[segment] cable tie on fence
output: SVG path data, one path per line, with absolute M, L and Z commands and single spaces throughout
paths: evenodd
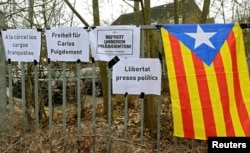
M 51 60 L 50 62 L 50 58 L 48 58 L 48 64 L 50 64 Z
M 2 31 L 7 31 L 7 29 L 3 28 L 5 29 L 1 29 L 0 31 L 0 34 L 2 34 L 1 30 Z
M 94 29 L 97 28 L 95 27 L 97 26 L 93 26 L 89 28 Z
M 46 30 L 50 30 L 52 28 L 48 27 L 47 26 Z
M 141 92 L 140 98 L 144 99 L 144 97 L 145 93 L 143 92 Z
M 95 64 L 95 60 L 94 57 L 91 58 L 93 64 L 94 62 Z
M 250 24 L 245 23 L 241 23 L 240 25 L 242 29 L 250 28 Z
M 156 28 L 159 29 L 163 26 L 161 25 L 155 25 Z
M 34 65 L 36 66 L 38 64 L 37 60 L 34 60 Z
M 39 32 L 42 32 L 43 31 L 42 28 L 37 28 L 38 33 Z
M 126 98 L 128 94 L 128 92 L 125 92 L 124 98 L 125 97 Z
M 79 58 L 77 61 L 77 63 L 78 65 L 81 61 Z
M 162 62 L 162 55 L 159 51 L 158 53 L 158 57 L 160 61 L 161 64 Z
M 8 58 L 8 64 L 11 64 L 11 60 L 12 59 Z
M 118 56 L 116 56 L 108 62 L 108 68 L 110 69 L 111 68 L 120 60 Z

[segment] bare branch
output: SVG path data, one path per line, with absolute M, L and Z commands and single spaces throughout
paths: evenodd
M 85 26 L 89 26 L 89 25 L 82 17 L 75 9 L 68 0 L 64 0 L 65 2 L 72 11 L 80 20 Z

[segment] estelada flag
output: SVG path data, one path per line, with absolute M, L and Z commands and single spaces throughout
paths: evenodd
M 165 53 L 166 62 L 172 106 L 174 130 L 174 136 L 197 139 L 206 139 L 212 136 L 250 136 L 250 85 L 242 31 L 239 23 L 234 24 L 197 24 L 163 25 L 161 31 Z

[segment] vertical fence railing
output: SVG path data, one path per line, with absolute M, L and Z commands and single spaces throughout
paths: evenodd
M 144 93 L 141 93 L 140 98 L 141 110 L 140 114 L 141 112 L 140 120 L 140 124 L 141 122 L 140 127 L 140 141 L 141 147 L 141 151 L 142 153 L 144 148 L 142 147 L 144 144 Z
M 96 146 L 96 136 L 95 138 L 96 132 L 96 97 L 95 93 L 96 83 L 96 70 L 95 72 L 96 66 L 94 58 L 92 58 L 92 111 L 93 109 L 92 114 L 92 129 L 94 137 L 93 138 L 93 151 L 94 153 L 96 152 L 95 148 Z
M 81 140 L 81 132 L 82 134 L 81 129 L 82 131 L 81 122 L 81 106 L 82 108 L 81 99 L 81 89 L 80 82 L 81 84 L 80 75 L 80 65 L 81 61 L 79 59 L 77 62 L 77 139 L 79 143 Z M 80 148 L 78 145 L 78 152 L 80 152 Z
M 25 76 L 25 63 L 23 62 L 21 62 L 21 79 L 22 95 L 22 109 L 23 123 L 22 121 L 23 125 L 23 129 L 27 124 L 27 120 L 26 111 L 27 108 L 26 107 L 26 93 L 25 95 L 26 90 L 25 83 L 26 83 Z
M 128 94 L 126 91 L 124 98 L 125 96 L 124 105 L 124 138 L 126 142 L 128 139 L 128 126 L 127 128 L 128 124 Z
M 37 63 L 38 65 L 37 61 L 34 61 L 34 91 L 35 107 L 35 126 L 37 130 L 39 127 L 39 109 L 38 94 L 38 82 L 39 84 L 38 75 L 38 68 Z
M 12 64 L 10 59 L 8 59 L 8 72 L 9 86 L 8 90 L 9 98 L 8 97 L 9 101 L 9 112 L 11 120 L 10 123 L 11 123 L 11 127 L 13 127 L 13 122 L 12 124 L 13 120 L 13 116 L 14 112 L 13 107 L 13 95 L 12 91 L 13 87 L 13 83 L 12 68 Z
M 53 152 L 52 147 L 53 138 L 52 135 L 53 121 L 52 123 L 53 117 L 53 112 L 52 97 L 52 81 L 51 66 L 51 62 L 49 58 L 48 60 L 48 79 L 47 83 L 48 87 L 48 96 L 46 100 L 48 100 L 48 104 L 49 110 L 48 108 L 49 116 L 49 136 L 48 136 L 49 138 L 50 152 Z

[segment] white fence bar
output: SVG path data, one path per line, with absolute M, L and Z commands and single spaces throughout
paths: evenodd
M 63 116 L 63 133 L 65 136 L 66 132 L 66 110 L 67 112 L 66 107 L 66 101 L 67 103 L 66 94 L 66 62 L 63 62 L 62 68 L 63 70 L 63 85 L 62 83 L 63 87 L 63 96 L 62 94 L 63 98 L 63 106 L 62 104 L 63 108 L 62 106 Z
M 144 97 L 144 93 L 141 93 L 140 97 L 141 111 L 141 115 L 140 120 L 141 124 L 140 131 L 140 142 L 143 147 L 144 141 L 144 101 L 145 103 Z M 143 148 L 142 146 L 141 149 L 141 153 L 143 149 Z
M 22 110 L 23 122 L 23 126 L 24 128 L 27 124 L 26 108 L 26 103 L 25 90 L 26 92 L 25 83 L 25 67 L 24 62 L 21 62 L 21 74 L 22 84 L 21 82 L 22 90 Z
M 92 58 L 92 125 L 93 135 L 96 135 L 96 96 L 95 91 L 96 93 L 95 89 L 96 91 L 96 67 L 94 58 Z M 92 149 L 93 153 L 97 152 L 96 151 L 95 149 L 96 145 L 96 137 L 93 137 L 93 145 Z
M 124 139 L 126 140 L 129 138 L 127 137 L 128 131 L 128 94 L 126 91 L 125 95 L 125 99 L 124 112 Z
M 77 131 L 78 135 L 78 141 L 81 136 L 81 89 L 80 84 L 81 86 L 80 73 L 80 61 L 77 61 L 77 125 L 78 129 L 77 127 L 78 131 L 77 129 L 78 133 Z
M 9 86 L 8 90 L 9 90 L 8 92 L 9 96 L 8 100 L 9 98 L 9 105 L 10 103 L 9 107 L 9 111 L 11 120 L 12 123 L 13 119 L 13 111 L 14 113 L 13 108 L 13 91 L 12 93 L 13 87 L 13 83 L 12 64 L 11 60 L 9 58 L 8 63 L 9 63 L 8 66 L 8 72 Z
M 46 99 L 44 100 L 48 100 L 49 112 L 49 128 L 51 132 L 53 125 L 52 121 L 53 117 L 53 113 L 52 110 L 53 112 L 52 97 L 52 82 L 51 67 L 51 63 L 49 58 L 48 61 L 48 99 Z
M 157 107 L 158 105 L 157 110 L 157 152 L 160 153 L 160 135 L 161 131 L 160 133 L 161 125 L 161 98 L 159 95 L 157 98 L 158 100 L 157 105 L 158 103 Z
M 37 129 L 39 126 L 39 109 L 38 94 L 38 68 L 37 63 L 38 62 L 34 61 L 34 72 L 35 70 L 34 79 L 34 91 L 35 107 L 35 124 L 37 125 L 35 125 Z

